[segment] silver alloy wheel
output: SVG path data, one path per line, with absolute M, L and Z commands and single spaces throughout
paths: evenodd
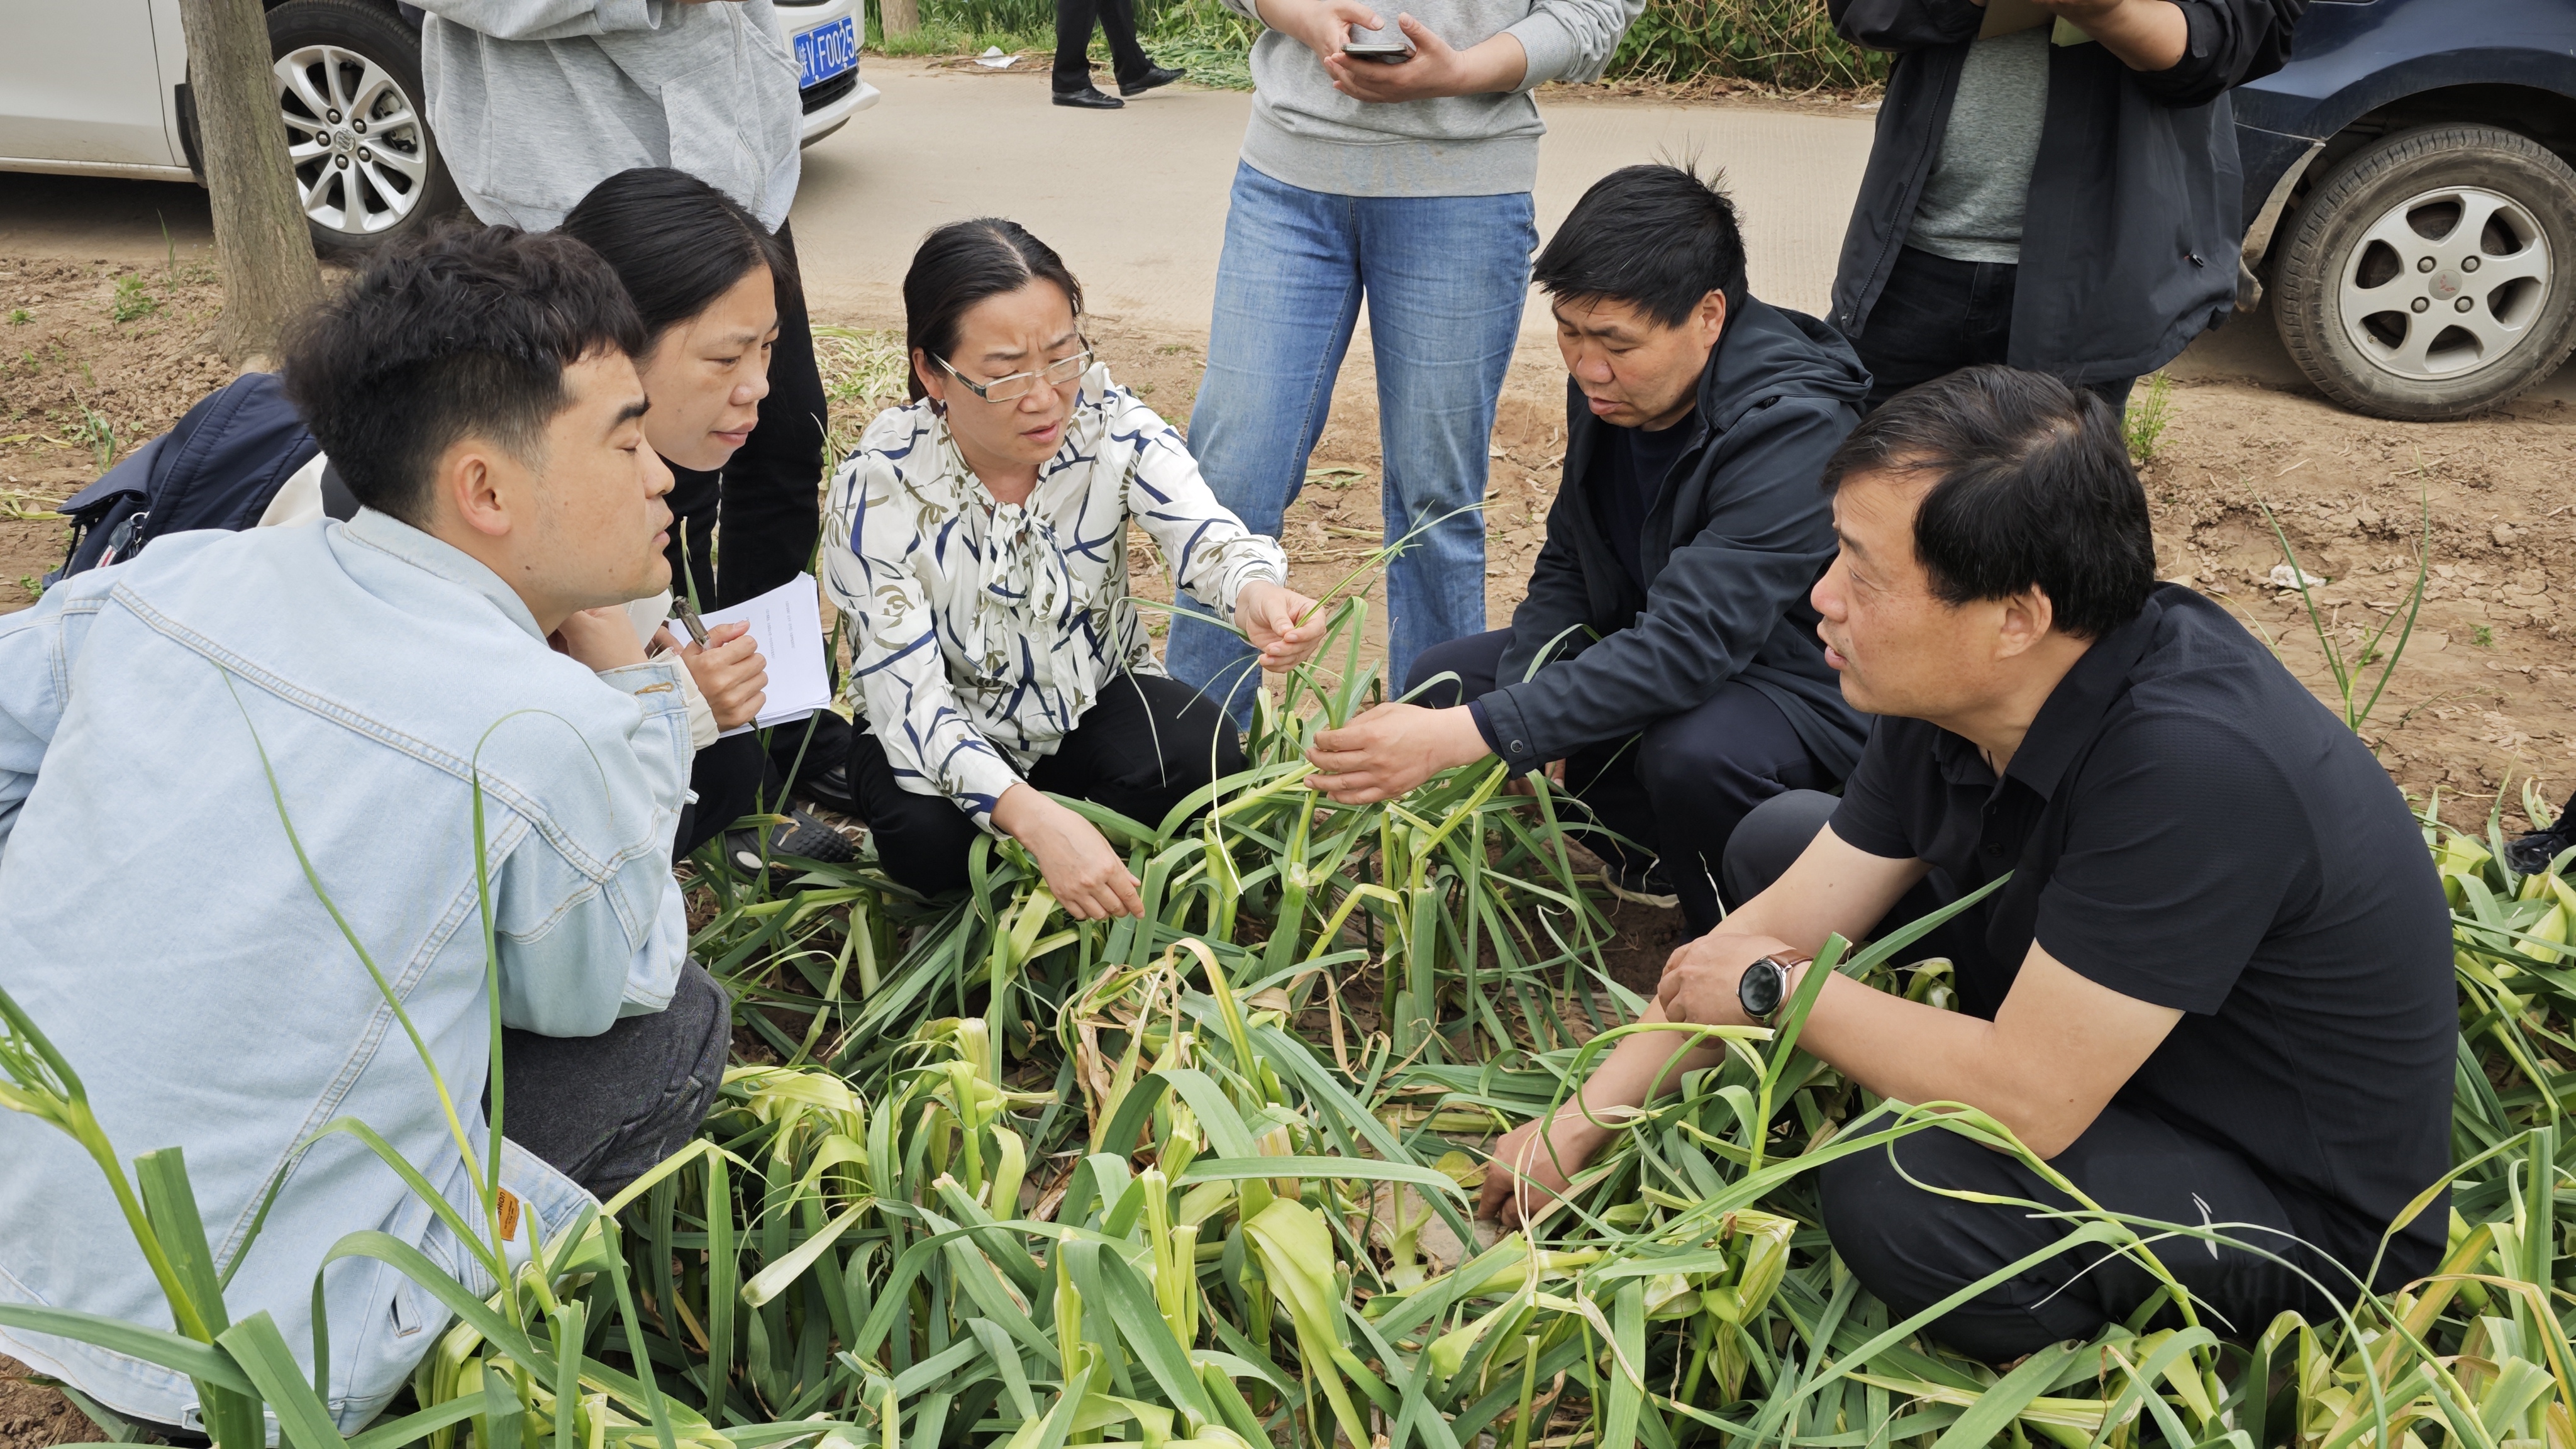
M 2345 260 L 2337 298 L 2344 331 L 2353 345 L 2381 370 L 2411 381 L 2452 380 L 2496 364 L 2523 342 L 2546 313 L 2553 281 L 2548 238 L 2529 209 L 2511 197 L 2485 188 L 2464 186 L 2425 191 L 2390 208 L 2364 232 Z
M 337 45 L 315 44 L 293 50 L 275 61 L 280 105 L 303 209 L 315 225 L 352 236 L 379 233 L 400 225 L 416 209 L 430 165 L 428 130 L 414 103 L 391 74 L 366 55 Z

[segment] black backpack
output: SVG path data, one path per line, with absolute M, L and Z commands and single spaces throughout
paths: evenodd
M 255 525 L 285 481 L 321 450 L 286 397 L 276 373 L 249 373 L 230 382 L 193 406 L 168 433 L 154 439 L 60 506 L 75 530 L 67 562 L 44 583 L 132 557 L 158 535 L 198 529 L 242 530 Z M 326 502 L 346 489 L 330 476 L 325 481 Z

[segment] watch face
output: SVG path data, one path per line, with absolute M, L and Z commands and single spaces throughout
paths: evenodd
M 1739 983 L 1739 1001 L 1747 1015 L 1757 1020 L 1766 1018 L 1780 1007 L 1787 975 L 1777 963 L 1767 958 L 1761 958 L 1748 967 Z

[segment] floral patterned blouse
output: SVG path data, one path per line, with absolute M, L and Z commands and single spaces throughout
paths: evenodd
M 968 467 L 945 423 L 926 400 L 880 413 L 830 484 L 823 580 L 850 626 L 859 709 L 907 791 L 950 797 L 988 831 L 997 799 L 1036 761 L 1051 754 L 1117 673 L 1162 674 L 1128 589 L 1126 526 L 1132 517 L 1157 544 L 1182 591 L 1229 618 L 1237 592 L 1251 580 L 1285 583 L 1285 559 L 1276 541 L 1252 533 L 1214 498 L 1177 431 L 1095 365 L 1083 376 L 1062 443 L 1024 506 L 998 503 Z

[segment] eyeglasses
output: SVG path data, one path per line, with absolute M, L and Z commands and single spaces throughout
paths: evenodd
M 1016 373 L 984 383 L 979 383 L 967 377 L 944 358 L 932 357 L 961 384 L 989 403 L 1012 402 L 1027 396 L 1042 382 L 1049 387 L 1061 387 L 1078 379 L 1088 367 L 1095 353 L 1086 344 L 1083 350 L 1038 370 Z

